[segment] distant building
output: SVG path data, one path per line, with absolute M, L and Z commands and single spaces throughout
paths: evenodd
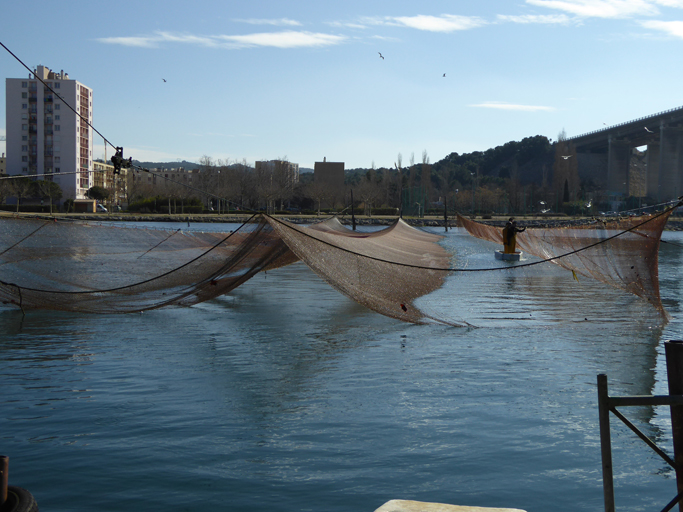
M 0 175 L 2 175 L 6 174 L 6 162 L 5 153 L 2 153 L 2 155 L 0 158 Z
M 130 169 L 124 168 L 121 169 L 120 174 L 116 175 L 114 172 L 114 166 L 104 162 L 95 160 L 93 163 L 92 186 L 98 186 L 106 189 L 110 191 L 110 195 L 107 204 L 120 205 L 124 203 L 126 199 L 126 191 L 127 175 Z
M 299 182 L 300 175 L 299 168 L 299 164 L 281 160 L 273 160 L 269 161 L 255 161 L 255 171 L 258 173 L 265 170 L 273 175 L 279 175 L 278 177 L 283 181 L 283 185 L 289 190 L 293 190 L 294 185 Z
M 314 182 L 328 187 L 332 190 L 343 190 L 344 186 L 344 162 L 327 162 L 325 157 L 323 162 L 315 162 L 314 167 Z
M 90 125 L 93 120 L 93 100 L 92 89 L 71 78 L 61 70 L 58 74 L 40 64 L 27 79 L 11 78 L 6 79 L 6 141 L 7 159 L 6 166 L 8 175 L 28 175 L 57 174 L 45 177 L 61 186 L 64 199 L 84 199 L 87 191 L 93 185 L 92 132 Z M 42 79 L 49 87 L 44 86 L 38 78 Z M 69 106 L 76 110 L 80 117 L 71 110 Z

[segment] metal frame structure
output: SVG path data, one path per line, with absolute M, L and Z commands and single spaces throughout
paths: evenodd
M 609 397 L 607 377 L 604 373 L 597 376 L 598 401 L 605 512 L 615 512 L 615 508 L 610 429 L 610 411 L 619 419 L 676 471 L 677 489 L 678 493 L 661 511 L 668 512 L 683 500 L 683 340 L 671 340 L 665 342 L 669 391 L 670 395 Z M 623 415 L 618 411 L 616 407 L 637 406 L 661 406 L 669 405 L 671 409 L 674 455 L 673 459 L 668 455 Z

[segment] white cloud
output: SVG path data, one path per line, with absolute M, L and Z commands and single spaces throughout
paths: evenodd
M 271 33 L 260 33 L 240 35 L 199 36 L 184 34 L 175 34 L 161 31 L 149 36 L 100 38 L 99 41 L 108 44 L 118 44 L 126 46 L 153 48 L 160 47 L 162 43 L 170 43 L 189 44 L 209 47 L 238 48 L 244 48 L 258 46 L 284 48 L 317 47 L 339 44 L 344 41 L 347 37 L 334 35 L 301 31 L 287 31 Z
M 334 21 L 332 22 L 326 22 L 326 25 L 327 24 L 334 27 L 342 28 L 365 29 L 367 28 L 367 26 L 363 24 L 359 23 L 347 22 Z
M 107 38 L 99 38 L 98 41 L 108 44 L 117 44 L 125 46 L 140 47 L 153 48 L 158 47 L 159 38 L 150 37 L 109 37 Z
M 497 15 L 498 20 L 505 22 L 509 22 L 523 24 L 569 24 L 574 20 L 563 13 L 558 15 Z
M 300 22 L 286 18 L 279 19 L 236 19 L 232 21 L 238 22 L 257 25 L 263 25 L 286 26 L 299 26 L 303 25 Z
M 440 16 L 424 15 L 393 17 L 363 18 L 361 21 L 367 24 L 376 25 L 402 26 L 426 31 L 437 32 L 449 32 L 472 29 L 488 24 L 483 18 L 444 14 Z
M 505 103 L 499 102 L 483 102 L 485 103 L 469 105 L 470 107 L 485 108 L 497 109 L 504 110 L 527 111 L 552 111 L 557 110 L 553 107 L 543 106 L 526 105 Z
M 270 33 L 263 33 L 232 36 L 218 36 L 218 39 L 234 44 L 237 47 L 249 47 L 258 46 L 283 48 L 316 47 L 334 45 L 339 44 L 347 38 L 340 36 L 318 33 L 287 31 L 288 32 Z
M 634 16 L 651 15 L 655 15 L 659 14 L 659 10 L 656 5 L 666 3 L 670 4 L 677 3 L 681 4 L 680 0 L 562 0 L 526 0 L 527 4 L 564 11 L 582 17 L 611 18 L 622 18 Z
M 683 8 L 683 0 L 654 0 L 654 3 L 667 7 Z
M 677 38 L 683 39 L 683 21 L 658 21 L 652 20 L 650 21 L 645 21 L 641 22 L 641 25 L 647 28 L 667 33 L 668 34 Z

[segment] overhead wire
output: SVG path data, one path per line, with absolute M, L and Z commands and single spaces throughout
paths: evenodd
M 118 148 L 104 136 L 88 119 L 83 116 L 44 80 L 40 77 L 3 43 L 0 40 L 0 45 L 26 69 L 37 80 L 41 82 L 45 87 L 59 98 L 64 104 L 96 133 L 102 138 L 105 143 L 110 145 L 114 149 Z M 212 193 L 167 177 L 140 166 L 134 164 L 130 166 L 139 171 L 153 174 L 162 178 L 167 181 L 195 191 L 212 198 L 228 202 L 230 204 L 236 204 L 228 199 Z M 71 174 L 82 174 L 84 171 L 80 171 L 53 173 L 49 173 L 30 175 L 16 175 L 4 177 L 0 177 L 0 180 L 11 179 L 51 176 L 57 176 Z M 97 172 L 106 172 L 106 169 L 97 171 L 91 170 L 85 171 L 90 173 Z M 255 211 L 250 209 L 243 209 L 247 213 L 255 213 Z

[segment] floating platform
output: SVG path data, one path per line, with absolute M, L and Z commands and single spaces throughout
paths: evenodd
M 499 250 L 495 250 L 495 257 L 497 260 L 510 261 L 520 261 L 522 254 L 519 250 L 514 253 L 505 253 Z
M 380 507 L 374 512 L 526 512 L 520 509 L 500 508 L 479 507 L 469 506 L 461 506 L 438 503 L 433 503 L 402 500 L 391 500 Z

